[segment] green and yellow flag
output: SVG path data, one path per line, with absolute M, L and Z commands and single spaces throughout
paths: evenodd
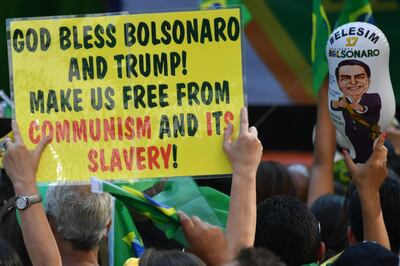
M 335 28 L 339 27 L 340 26 L 349 22 L 353 22 L 357 21 L 362 22 L 367 22 L 375 25 L 374 20 L 372 14 L 372 9 L 371 5 L 368 0 L 347 0 L 339 17 L 337 21 L 336 20 Z
M 180 226 L 180 221 L 176 211 L 181 210 L 190 216 L 195 215 L 204 221 L 219 227 L 225 228 L 228 215 L 230 197 L 209 187 L 198 187 L 194 181 L 190 178 L 180 178 L 165 182 L 163 191 L 159 193 L 155 196 L 151 197 L 131 186 L 125 185 L 120 186 L 96 179 L 92 179 L 92 191 L 99 191 L 108 192 L 127 206 L 129 206 L 137 212 L 150 219 L 158 229 L 164 232 L 167 238 L 174 239 L 184 246 L 188 246 Z
M 240 6 L 241 8 L 243 25 L 245 26 L 251 21 L 252 17 L 250 12 L 242 0 L 201 0 L 199 4 L 200 9 L 208 9 L 225 8 L 231 6 Z
M 127 259 L 134 257 L 139 258 L 143 254 L 144 250 L 144 245 L 138 231 L 128 210 L 120 200 L 113 198 L 113 204 L 114 206 L 112 210 L 112 226 L 109 233 L 108 237 L 109 265 L 123 265 Z
M 326 15 L 323 5 L 322 0 L 313 0 L 312 27 L 311 55 L 313 78 L 313 88 L 314 94 L 317 94 L 328 72 L 328 67 L 325 52 L 327 41 L 331 32 L 330 24 Z M 346 0 L 345 4 L 335 24 L 335 28 L 347 23 L 356 21 L 374 24 L 372 13 L 372 8 L 368 0 Z
M 312 64 L 313 80 L 313 90 L 315 95 L 320 88 L 328 72 L 328 68 L 325 50 L 327 41 L 331 32 L 331 27 L 322 4 L 322 0 L 313 0 L 312 26 L 311 57 Z

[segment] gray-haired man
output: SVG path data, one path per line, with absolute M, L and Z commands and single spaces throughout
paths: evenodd
M 61 256 L 63 265 L 98 265 L 98 253 L 101 240 L 106 236 L 111 224 L 111 196 L 107 193 L 92 193 L 89 186 L 80 186 L 71 185 L 67 186 L 60 186 L 50 187 L 46 196 L 46 212 L 56 239 Z

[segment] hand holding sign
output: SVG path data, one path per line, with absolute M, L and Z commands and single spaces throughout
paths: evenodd
M 361 194 L 364 193 L 370 196 L 370 195 L 375 193 L 379 193 L 379 189 L 384 180 L 388 176 L 388 171 L 386 163 L 387 159 L 387 149 L 384 145 L 385 138 L 383 133 L 378 139 L 373 152 L 370 157 L 365 164 L 361 164 L 357 165 L 352 161 L 347 151 L 344 151 L 345 162 L 350 172 L 350 175 L 357 188 Z
M 262 151 L 262 146 L 260 141 L 258 138 L 258 133 L 255 127 L 249 127 L 247 112 L 247 108 L 242 108 L 240 114 L 240 133 L 238 139 L 232 143 L 232 136 L 233 128 L 231 124 L 229 124 L 225 132 L 224 137 L 224 150 L 228 157 L 233 169 L 233 172 L 240 176 L 255 176 L 257 169 L 261 159 Z
M 21 128 L 21 135 L 28 148 L 32 148 L 47 137 L 52 137 L 52 150 L 44 152 L 38 171 L 39 182 L 66 181 L 83 181 L 94 175 L 103 179 L 120 180 L 134 178 L 174 176 L 229 174 L 231 170 L 228 160 L 221 149 L 223 130 L 230 122 L 238 128 L 240 107 L 244 105 L 241 50 L 240 9 L 125 15 L 74 17 L 58 17 L 8 21 L 10 61 L 12 72 L 10 76 L 14 88 L 15 116 Z
M 42 153 L 50 140 L 49 138 L 43 138 L 42 140 L 34 150 L 30 151 L 27 149 L 21 137 L 17 123 L 13 119 L 12 126 L 14 137 L 14 144 L 10 139 L 6 139 L 7 150 L 4 156 L 3 163 L 7 173 L 13 183 L 14 188 L 17 194 L 29 195 L 37 193 L 36 184 L 36 173 Z

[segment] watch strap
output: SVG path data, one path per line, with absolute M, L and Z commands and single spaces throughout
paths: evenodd
M 40 194 L 36 194 L 32 195 L 26 196 L 28 200 L 28 206 L 32 205 L 33 204 L 38 203 L 42 201 L 42 198 Z
M 26 201 L 26 205 L 24 207 L 20 207 L 16 204 L 17 209 L 21 210 L 25 210 L 26 209 L 33 204 L 38 203 L 42 201 L 42 198 L 40 194 L 36 194 L 32 195 L 20 195 L 16 196 L 16 203 L 20 197 L 22 199 L 25 201 Z

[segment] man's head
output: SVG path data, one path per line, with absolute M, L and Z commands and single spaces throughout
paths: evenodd
M 390 241 L 391 249 L 394 253 L 398 254 L 400 250 L 400 183 L 394 178 L 389 176 L 380 187 L 380 201 L 385 224 Z M 349 199 L 349 218 L 350 228 L 348 238 L 350 243 L 359 242 L 363 241 L 363 225 L 360 200 L 357 190 L 355 188 Z M 389 172 L 389 175 L 395 175 L 395 172 Z
M 285 266 L 286 264 L 281 261 L 275 254 L 268 250 L 264 248 L 256 247 L 250 247 L 252 248 L 247 248 L 240 251 L 240 252 L 233 262 L 232 262 L 227 265 L 232 266 Z
M 184 252 L 176 250 L 156 250 L 152 248 L 148 248 L 141 257 L 139 261 L 139 266 L 154 266 L 158 265 L 169 266 L 204 266 L 206 265 L 203 261 L 193 254 L 188 252 Z M 212 252 L 214 251 L 209 251 Z
M 89 186 L 80 186 L 71 185 L 67 186 L 55 186 L 49 188 L 46 197 L 46 211 L 53 229 L 58 239 L 64 242 L 69 242 L 75 249 L 88 251 L 98 247 L 102 238 L 106 235 L 111 218 L 111 196 L 107 193 L 92 193 Z
M 288 265 L 299 265 L 315 262 L 322 260 L 324 252 L 324 246 L 320 239 L 320 233 L 318 221 L 301 201 L 295 198 L 286 196 L 274 196 L 262 202 L 257 209 L 257 223 L 255 241 L 255 246 L 267 248 L 277 255 Z
M 256 175 L 256 190 L 257 204 L 258 204 L 265 200 L 265 199 L 275 195 L 286 195 L 295 196 L 296 193 L 294 185 L 289 172 L 284 165 L 274 161 L 261 161 L 258 167 Z
M 368 89 L 370 82 L 370 78 L 371 74 L 370 69 L 368 65 L 360 61 L 356 60 L 345 60 L 340 62 L 335 70 L 335 74 L 339 87 L 344 94 L 348 97 L 355 99 L 359 99 Z
M 295 163 L 288 166 L 287 165 L 287 169 L 291 177 L 291 179 L 294 185 L 296 193 L 296 197 L 300 199 L 304 202 L 306 202 L 308 193 L 310 174 L 308 168 L 304 165 L 299 163 Z
M 326 194 L 321 196 L 316 200 L 315 200 L 310 209 L 313 214 L 320 223 L 321 227 L 321 240 L 325 243 L 326 247 L 325 260 L 339 253 L 345 249 L 347 245 L 346 238 L 346 232 L 348 224 L 347 217 L 343 211 L 344 196 L 340 196 L 336 194 Z

